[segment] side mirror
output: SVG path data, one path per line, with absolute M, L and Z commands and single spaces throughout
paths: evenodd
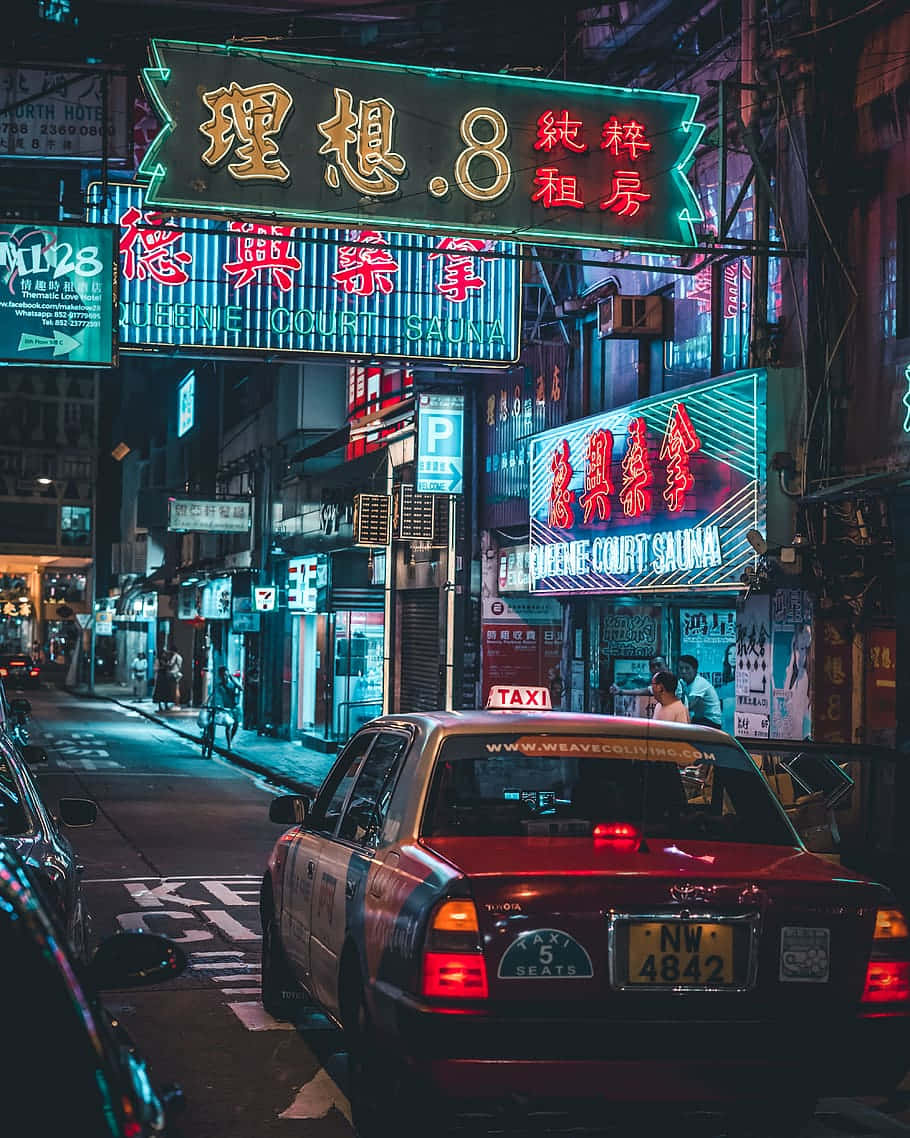
M 295 795 L 283 795 L 272 799 L 269 810 L 269 819 L 274 823 L 288 826 L 304 824 L 308 815 L 310 803 L 306 798 Z
M 28 744 L 21 748 L 23 756 L 27 763 L 32 764 L 48 763 L 49 759 L 48 752 L 42 747 L 34 744 Z
M 93 801 L 76 798 L 60 798 L 58 802 L 59 815 L 64 824 L 71 827 L 84 827 L 93 825 L 97 819 L 97 806 Z
M 10 708 L 14 716 L 17 716 L 22 722 L 31 716 L 32 708 L 30 701 L 24 698 L 16 698 L 10 701 Z
M 180 948 L 165 937 L 149 933 L 118 933 L 103 941 L 96 950 L 87 969 L 87 978 L 93 987 L 100 990 L 129 988 L 158 983 L 175 978 L 185 970 L 187 963 L 186 956 Z

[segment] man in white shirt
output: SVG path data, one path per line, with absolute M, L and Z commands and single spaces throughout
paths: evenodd
M 690 723 L 689 714 L 686 707 L 677 696 L 677 677 L 667 670 L 656 671 L 652 677 L 651 684 L 651 691 L 657 701 L 653 716 L 654 720 L 670 722 L 685 723 Z
M 714 687 L 702 676 L 698 674 L 698 659 L 690 655 L 682 655 L 679 659 L 679 669 L 686 691 L 687 702 L 691 723 L 722 729 L 722 711 L 720 699 Z

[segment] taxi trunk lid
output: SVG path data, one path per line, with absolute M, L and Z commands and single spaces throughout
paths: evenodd
M 800 849 L 727 843 L 652 841 L 641 850 L 619 851 L 587 838 L 439 838 L 424 839 L 426 844 L 465 875 L 476 903 L 485 952 L 491 999 L 543 1007 L 572 1003 L 584 1014 L 602 1014 L 606 1008 L 640 1018 L 662 1018 L 672 1000 L 674 1017 L 790 1019 L 854 1007 L 861 994 L 880 887 Z M 684 1002 L 658 974 L 664 956 L 673 954 L 674 938 L 682 954 L 665 969 L 672 976 L 674 967 L 701 969 L 709 954 L 704 949 L 699 965 L 690 963 L 701 936 L 733 948 L 728 989 L 700 991 L 701 984 L 691 977 Z M 647 957 L 635 957 L 646 974 L 630 985 L 631 923 L 648 921 L 657 940 L 656 975 L 649 979 Z

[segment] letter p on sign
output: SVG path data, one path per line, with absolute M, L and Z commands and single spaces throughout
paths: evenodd
M 436 453 L 441 449 L 440 445 L 443 441 L 452 437 L 454 433 L 454 426 L 451 418 L 441 415 L 429 414 L 427 418 L 427 450 L 431 453 Z

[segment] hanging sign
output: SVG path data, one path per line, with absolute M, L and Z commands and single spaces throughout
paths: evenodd
M 701 209 L 685 173 L 704 127 L 694 122 L 699 100 L 693 95 L 299 55 L 243 47 L 154 40 L 143 84 L 164 127 L 142 161 L 138 177 L 149 180 L 149 204 L 193 212 L 217 211 L 393 229 L 424 229 L 437 234 L 517 236 L 524 240 L 586 246 L 693 246 Z
M 506 364 L 518 358 L 520 345 L 520 263 L 515 245 L 481 239 L 388 233 L 367 219 L 356 228 L 318 230 L 287 223 L 182 217 L 167 218 L 148 206 L 142 186 L 110 182 L 105 195 L 99 182 L 88 189 L 88 219 L 118 226 L 121 274 L 119 313 L 121 343 L 125 348 L 179 347 L 191 352 L 262 351 L 446 360 L 469 363 Z
M 746 537 L 750 528 L 765 529 L 766 443 L 766 374 L 762 372 L 741 373 L 648 399 L 535 435 L 530 443 L 530 508 L 531 590 L 538 593 L 612 593 L 742 589 L 741 575 L 757 558 Z
M 114 231 L 111 227 L 75 224 L 8 223 L 0 225 L 0 361 L 22 365 L 112 367 L 116 352 L 116 326 L 114 304 Z
M 241 501 L 192 500 L 187 499 L 169 499 L 168 531 L 173 532 L 231 533 L 247 533 L 251 525 L 251 504 L 249 500 Z
M 391 499 L 389 495 L 359 493 L 354 496 L 354 514 L 353 523 L 355 544 L 374 547 L 388 545 L 391 541 Z
M 267 587 L 254 587 L 253 592 L 253 596 L 255 611 L 260 612 L 270 612 L 276 610 L 277 596 L 277 589 L 273 586 Z
M 463 451 L 464 400 L 463 395 L 421 394 L 418 405 L 418 436 L 416 490 L 418 494 L 461 494 L 463 490 L 464 457 Z

